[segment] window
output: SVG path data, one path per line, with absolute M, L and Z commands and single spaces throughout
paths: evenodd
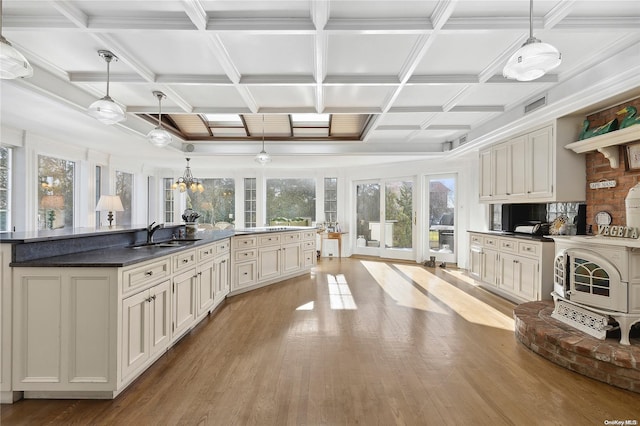
M 164 198 L 164 205 L 163 209 L 164 221 L 169 223 L 174 221 L 174 214 L 175 204 L 174 191 L 172 185 L 175 179 L 169 178 L 163 178 Z
M 45 156 L 38 156 L 38 179 L 39 183 L 38 198 L 38 229 L 52 229 L 68 227 L 73 227 L 74 223 L 73 210 L 74 212 L 74 191 L 75 163 L 71 161 Z
M 235 181 L 231 178 L 211 178 L 201 180 L 204 187 L 203 193 L 186 191 L 187 196 L 186 207 L 200 214 L 198 221 L 201 224 L 209 224 L 213 225 L 220 222 L 234 223 L 235 199 Z
M 10 230 L 11 222 L 11 172 L 11 168 L 12 152 L 11 148 L 5 147 L 0 147 L 0 232 L 6 232 Z
M 337 222 L 337 178 L 324 178 L 324 206 L 325 220 L 328 222 Z
M 244 208 L 245 222 L 244 226 L 248 228 L 251 227 L 255 227 L 257 222 L 256 213 L 256 178 L 244 178 Z
M 116 171 L 116 195 L 119 195 L 124 209 L 122 212 L 116 212 L 116 224 L 121 225 L 132 225 L 132 203 L 133 181 L 133 174 L 125 172 Z
M 316 198 L 315 193 L 316 188 L 314 179 L 302 178 L 297 179 L 293 178 L 287 178 L 283 179 L 266 179 L 266 205 L 267 219 L 270 224 L 277 224 L 285 220 L 296 222 L 301 222 L 306 221 L 306 225 L 311 225 L 311 222 L 315 220 L 315 202 Z
M 102 166 L 95 166 L 95 203 L 96 207 L 102 194 Z M 100 228 L 101 224 L 101 219 L 100 214 L 102 213 L 96 210 L 96 222 L 95 224 L 96 228 Z

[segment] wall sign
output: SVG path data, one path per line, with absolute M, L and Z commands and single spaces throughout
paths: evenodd
M 602 225 L 598 225 L 598 234 L 603 236 L 614 237 L 627 238 L 638 239 L 639 235 L 638 228 L 634 227 L 620 226 Z
M 602 180 L 604 181 L 592 182 L 589 185 L 590 189 L 612 188 L 616 186 L 616 181 L 614 180 Z

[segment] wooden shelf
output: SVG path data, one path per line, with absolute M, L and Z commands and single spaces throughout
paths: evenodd
M 565 148 L 570 149 L 577 153 L 584 153 L 594 151 L 601 152 L 609 161 L 612 168 L 619 168 L 619 163 L 618 146 L 633 141 L 640 140 L 640 125 L 635 125 L 623 129 L 571 143 L 566 145 Z

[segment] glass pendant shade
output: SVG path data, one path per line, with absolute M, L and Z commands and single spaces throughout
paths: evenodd
M 90 104 L 88 110 L 88 114 L 97 120 L 104 124 L 109 125 L 123 121 L 126 117 L 124 111 L 119 105 L 115 103 L 111 97 L 106 96 Z
M 111 61 L 116 60 L 117 62 L 117 57 L 109 51 L 105 50 L 99 50 L 98 54 L 104 59 L 107 64 L 107 76 L 106 95 L 102 98 L 92 103 L 88 109 L 88 114 L 103 124 L 110 125 L 120 122 L 126 119 L 125 111 L 117 104 L 113 100 L 109 95 L 110 69 L 110 65 Z
M 154 91 L 153 93 L 155 97 L 157 97 L 159 105 L 158 123 L 157 127 L 152 130 L 147 134 L 147 138 L 149 142 L 153 145 L 157 147 L 165 147 L 172 142 L 172 137 L 170 133 L 166 130 L 162 128 L 162 118 L 161 101 L 167 96 L 163 93 L 158 91 Z
M 0 34 L 0 79 L 30 78 L 33 74 L 33 69 L 24 56 L 17 50 Z
M 531 81 L 541 77 L 561 64 L 561 54 L 555 47 L 551 45 L 534 38 L 530 38 L 523 46 L 510 57 L 503 71 L 504 77 L 521 81 Z
M 263 149 L 261 152 L 256 155 L 255 160 L 257 162 L 263 165 L 267 164 L 267 163 L 271 162 L 271 158 L 269 154 Z

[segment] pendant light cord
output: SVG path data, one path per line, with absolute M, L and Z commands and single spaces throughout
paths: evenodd
M 530 35 L 529 39 L 533 38 L 533 0 L 530 0 Z
M 162 128 L 161 117 L 162 116 L 161 103 L 162 95 L 158 95 L 159 108 L 158 123 L 158 128 Z
M 262 149 L 263 153 L 265 151 L 264 146 L 265 148 L 265 129 L 264 114 L 262 114 Z

